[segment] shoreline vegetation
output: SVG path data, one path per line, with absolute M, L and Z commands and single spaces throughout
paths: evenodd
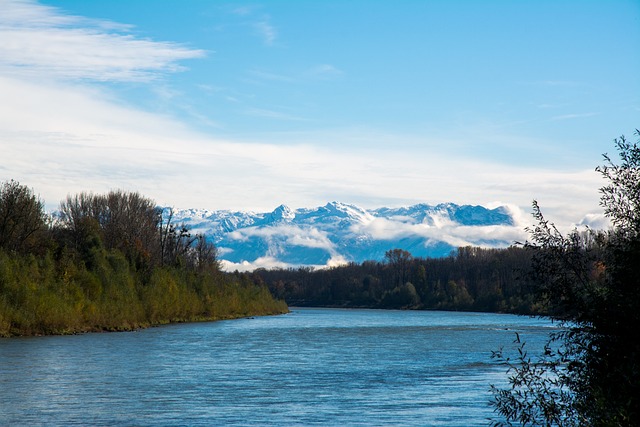
M 532 284 L 527 279 L 532 257 L 522 248 L 488 249 L 465 247 L 444 258 L 415 258 L 403 249 L 388 250 L 384 261 L 373 261 L 315 270 L 310 268 L 259 270 L 249 273 L 221 272 L 215 246 L 202 235 L 194 234 L 183 224 L 175 224 L 171 208 L 158 208 L 154 201 L 135 193 L 112 191 L 104 195 L 84 193 L 66 197 L 54 215 L 45 214 L 42 201 L 30 189 L 12 180 L 0 184 L 0 337 L 49 335 L 109 331 L 127 331 L 170 323 L 218 320 L 288 313 L 288 305 L 324 307 L 441 310 L 549 315 L 536 300 Z
M 384 261 L 366 261 L 360 264 L 352 263 L 334 268 L 313 270 L 309 268 L 287 269 L 257 269 L 252 274 L 254 282 L 265 283 L 276 298 L 283 299 L 294 306 L 349 308 L 406 309 L 505 313 L 547 316 L 552 314 L 548 306 L 541 301 L 536 293 L 536 285 L 532 278 L 532 252 L 524 248 L 513 246 L 501 249 L 488 249 L 476 247 L 462 247 L 443 258 L 426 258 L 414 257 L 407 251 L 398 248 L 387 251 Z
M 216 248 L 201 235 L 193 235 L 184 225 L 172 223 L 172 210 L 158 208 L 153 201 L 135 193 L 113 191 L 105 195 L 86 193 L 66 197 L 55 216 L 46 215 L 43 208 L 44 204 L 30 189 L 13 180 L 0 183 L 0 337 L 52 335 L 107 331 L 126 331 L 170 323 L 218 320 L 285 313 L 289 311 L 286 302 L 274 298 L 266 286 L 255 282 L 246 274 L 222 272 L 219 267 Z
M 544 315 L 549 314 L 536 300 L 531 284 L 526 279 L 531 262 L 530 254 L 522 248 L 488 249 L 465 247 L 445 258 L 415 258 L 403 249 L 389 250 L 383 262 L 371 261 L 326 269 L 259 269 L 251 273 L 221 272 L 215 246 L 202 235 L 193 233 L 183 224 L 175 224 L 171 208 L 158 208 L 154 201 L 135 193 L 112 191 L 104 195 L 81 193 L 64 199 L 54 215 L 45 214 L 42 201 L 30 189 L 12 180 L 0 184 L 0 337 L 49 335 L 107 331 L 126 331 L 169 323 L 217 320 L 288 313 L 288 303 L 298 306 L 475 311 Z
M 251 282 L 246 275 L 236 275 L 219 272 L 190 272 L 175 268 L 157 268 L 150 272 L 135 272 L 120 252 L 103 253 L 95 259 L 96 265 L 90 269 L 80 263 L 75 263 L 66 258 L 57 261 L 49 254 L 43 257 L 11 255 L 0 249 L 0 337 L 24 336 L 61 335 L 95 332 L 128 331 L 172 323 L 211 321 L 266 315 L 284 314 L 290 311 L 284 301 L 274 299 L 267 288 Z
M 266 315 L 283 314 L 289 311 L 284 301 L 274 299 L 266 287 L 253 284 L 247 277 L 215 272 L 189 272 L 176 268 L 157 268 L 150 272 L 137 272 L 132 269 L 123 255 L 117 252 L 103 253 L 97 257 L 95 266 L 88 270 L 82 263 L 75 263 L 66 258 L 57 261 L 49 254 L 41 258 L 32 255 L 20 256 L 0 251 L 0 337 L 58 335 L 99 332 L 129 331 L 172 323 L 211 321 Z
M 155 202 L 137 193 L 114 191 L 104 194 L 83 193 L 67 196 L 54 215 L 45 214 L 43 202 L 29 188 L 11 180 L 0 184 L 0 337 L 66 334 L 107 331 L 124 331 L 177 322 L 207 321 L 288 313 L 288 303 L 298 306 L 476 311 L 528 314 L 548 314 L 536 302 L 525 272 L 530 266 L 530 255 L 521 248 L 487 249 L 466 247 L 444 258 L 415 258 L 403 249 L 389 250 L 383 262 L 371 261 L 326 269 L 259 269 L 251 273 L 221 272 L 215 246 L 200 234 L 194 234 L 183 224 L 174 223 L 172 208 L 158 208 Z

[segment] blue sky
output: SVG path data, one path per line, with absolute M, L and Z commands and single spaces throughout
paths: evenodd
M 294 208 L 319 206 L 333 200 L 370 207 L 449 202 L 486 205 L 509 204 L 527 214 L 533 198 L 558 222 L 572 224 L 599 213 L 597 188 L 604 183 L 593 170 L 605 152 L 615 151 L 611 140 L 640 126 L 640 1 L 284 1 L 230 2 L 195 0 L 115 1 L 46 0 L 41 2 L 0 0 L 0 84 L 0 145 L 0 181 L 13 178 L 33 188 L 53 209 L 66 194 L 82 191 L 104 192 L 114 188 L 139 191 L 161 204 L 216 209 L 269 211 L 284 202 Z

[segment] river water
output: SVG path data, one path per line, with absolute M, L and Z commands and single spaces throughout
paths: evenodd
M 491 351 L 510 344 L 518 331 L 531 348 L 540 347 L 554 327 L 549 321 L 512 315 L 424 311 L 357 310 L 293 308 L 291 314 L 207 323 L 178 324 L 132 332 L 43 337 L 0 339 L 0 425 L 51 426 L 281 426 L 292 425 L 353 426 L 486 426 L 491 415 L 489 384 L 506 384 L 506 368 L 490 359 Z

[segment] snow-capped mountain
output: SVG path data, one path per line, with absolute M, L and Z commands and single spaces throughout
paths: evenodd
M 514 216 L 508 207 L 503 206 L 493 209 L 479 206 L 448 204 L 430 205 L 422 204 L 399 208 L 383 208 L 368 210 L 349 204 L 333 202 L 311 209 L 304 208 L 293 210 L 283 204 L 270 212 L 262 213 L 248 212 L 214 211 L 195 209 L 174 209 L 174 222 L 186 224 L 194 232 L 205 234 L 218 248 L 223 267 L 228 270 L 249 270 L 262 267 L 331 266 L 349 262 L 362 262 L 366 260 L 382 260 L 387 250 L 397 248 L 404 249 L 419 257 L 433 257 L 444 256 L 461 246 L 505 247 L 522 237 L 522 229 L 515 224 Z

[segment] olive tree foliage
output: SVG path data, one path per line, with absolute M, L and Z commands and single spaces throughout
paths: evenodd
M 27 187 L 14 180 L 10 180 L 0 184 L 0 248 L 12 251 L 26 251 L 32 246 L 35 235 L 40 231 L 46 228 L 47 224 L 47 217 L 44 212 L 44 203 Z
M 517 350 L 513 358 L 501 350 L 493 355 L 509 366 L 509 388 L 503 389 L 492 386 L 494 397 L 492 404 L 501 419 L 493 422 L 494 426 L 623 426 L 640 425 L 640 341 L 636 338 L 640 327 L 640 146 L 621 137 L 614 141 L 621 161 L 617 164 L 609 155 L 604 155 L 605 164 L 595 168 L 609 183 L 601 188 L 601 204 L 613 227 L 607 231 L 574 231 L 565 236 L 543 216 L 536 202 L 533 207 L 537 225 L 529 230 L 532 240 L 524 245 L 533 251 L 533 275 L 538 286 L 539 299 L 547 305 L 552 318 L 561 322 L 562 332 L 552 335 L 541 356 L 529 356 L 523 341 L 516 337 Z

